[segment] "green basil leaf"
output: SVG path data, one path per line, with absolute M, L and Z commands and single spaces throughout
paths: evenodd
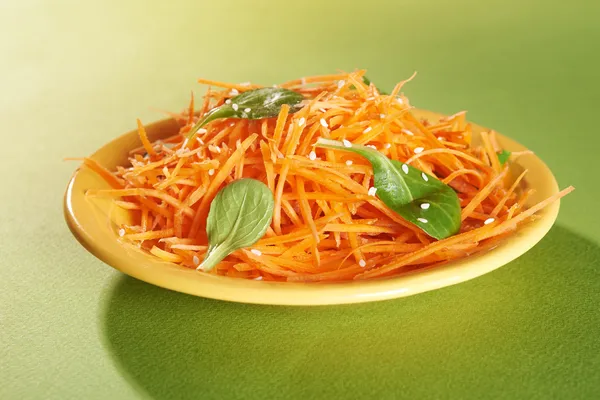
M 274 204 L 273 194 L 267 186 L 258 180 L 246 178 L 234 181 L 219 191 L 211 203 L 207 221 L 208 249 L 205 258 L 197 269 L 207 271 L 214 267 L 228 255 L 238 249 L 250 246 L 254 244 L 263 237 L 272 220 Z
M 314 146 L 353 152 L 365 158 L 372 164 L 374 176 L 374 186 L 377 190 L 376 195 L 392 210 L 436 239 L 442 239 L 454 235 L 459 231 L 461 222 L 461 209 L 459 199 L 454 190 L 434 177 L 423 172 L 411 166 L 388 158 L 378 151 L 368 147 L 321 138 L 320 137 Z
M 280 113 L 281 107 L 285 104 L 290 105 L 290 112 L 293 113 L 297 111 L 301 108 L 300 103 L 304 100 L 304 96 L 300 93 L 288 89 L 280 88 L 267 87 L 247 91 L 231 98 L 229 104 L 224 104 L 211 110 L 193 126 L 188 135 L 189 139 L 201 128 L 210 122 L 219 119 L 229 118 L 248 119 L 259 119 L 276 117 Z
M 498 159 L 501 165 L 503 165 L 509 160 L 511 153 L 512 152 L 505 150 L 500 151 L 502 152 L 497 153 Z

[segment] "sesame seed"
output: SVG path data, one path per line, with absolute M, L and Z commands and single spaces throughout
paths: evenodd
M 200 261 L 198 256 L 196 255 L 193 256 L 193 262 L 195 266 L 196 264 L 196 266 L 200 264 Z
M 407 135 L 412 136 L 414 136 L 414 133 L 409 130 L 405 129 L 400 130 Z
M 368 127 L 365 129 L 364 129 L 363 133 L 367 133 L 371 131 L 372 129 L 372 127 L 368 126 L 370 127 Z
M 255 278 L 253 279 L 257 281 L 262 281 L 263 279 L 263 277 L 261 276 L 259 276 Z
M 375 97 L 370 97 L 366 98 L 367 101 L 371 101 L 375 100 Z
M 422 147 L 418 147 L 414 149 L 414 153 L 417 154 L 418 154 L 424 151 L 424 148 Z
M 406 164 L 402 164 L 402 168 L 401 166 L 403 172 L 406 174 L 410 173 L 409 172 L 409 169 L 407 165 Z
M 495 218 L 489 218 L 485 220 L 484 223 L 486 225 L 490 224 L 495 221 Z
M 326 113 L 327 112 L 324 108 L 320 108 L 319 111 L 323 112 L 321 113 Z
M 122 229 L 119 229 L 118 233 L 120 237 L 123 237 L 124 236 L 126 232 L 125 233 L 125 229 L 121 228 Z
M 203 134 L 208 132 L 207 129 L 204 128 L 200 128 L 198 131 L 198 133 Z
M 359 266 L 363 268 L 366 267 L 366 261 L 362 259 L 360 259 L 358 265 L 359 263 Z
M 200 145 L 204 145 L 205 144 L 201 138 L 196 138 L 196 139 Z
M 305 77 L 302 77 L 301 80 L 302 85 L 306 85 L 307 84 L 306 79 Z
M 228 99 L 224 102 L 227 104 L 231 104 L 231 99 Z
M 302 126 L 304 125 L 306 120 L 304 119 L 306 118 L 302 117 L 298 120 L 298 126 Z
M 238 111 L 239 106 L 237 105 L 239 104 L 234 104 L 236 103 L 232 104 L 232 106 L 233 110 Z
M 320 119 L 320 124 L 324 127 L 328 127 L 328 125 L 325 119 L 323 118 Z
M 316 153 L 313 151 L 312 150 L 309 154 L 309 159 L 313 161 L 316 160 Z
M 446 139 L 444 137 L 438 136 L 437 139 L 439 141 L 443 141 Z
M 251 108 L 246 108 L 245 107 L 244 112 L 249 113 L 251 110 Z
M 423 180 L 427 182 L 428 181 L 428 177 L 423 171 L 421 175 L 421 176 Z
M 338 88 L 342 88 L 345 84 L 345 81 L 344 80 L 340 80 L 339 82 L 338 80 Z
M 230 94 L 230 95 L 234 96 L 239 94 L 239 91 L 238 90 L 234 88 L 235 89 L 231 89 Z
M 350 148 L 351 146 L 352 148 L 352 143 L 349 141 L 345 139 L 343 139 L 343 142 L 342 140 L 344 147 Z
M 189 139 L 187 137 L 183 142 L 181 147 L 180 150 L 182 150 L 186 148 L 188 144 Z
M 391 148 L 391 144 L 390 143 L 386 143 L 384 146 L 384 148 L 388 149 Z
M 351 160 L 347 160 L 346 163 L 347 166 L 351 166 L 353 163 L 353 161 Z
M 242 86 L 249 86 L 252 84 L 249 82 L 243 82 L 238 85 Z
M 382 119 L 386 118 L 386 115 L 384 114 L 380 114 L 380 119 Z
M 430 203 L 422 203 L 420 206 L 421 209 L 426 210 L 430 208 Z
M 404 104 L 403 100 L 399 97 L 397 97 L 397 102 L 400 104 Z
M 373 187 L 370 187 L 368 190 L 368 195 L 371 196 L 375 196 L 377 191 L 377 188 Z
M 209 176 L 210 176 L 214 175 L 215 171 L 214 169 L 209 169 L 208 172 Z
M 251 253 L 252 253 L 257 256 L 261 256 L 262 254 L 263 253 L 259 250 L 255 249 L 251 249 Z
M 281 159 L 285 158 L 284 157 L 282 153 L 278 153 L 277 156 L 277 158 Z
M 418 221 L 425 224 L 426 223 L 428 223 L 428 220 L 424 218 L 417 218 Z

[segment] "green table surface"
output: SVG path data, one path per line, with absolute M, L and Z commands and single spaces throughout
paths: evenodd
M 600 107 L 600 2 L 577 0 L 564 2 L 507 0 L 287 1 L 116 1 L 7 1 L 0 1 L 0 161 L 3 174 L 0 214 L 0 399 L 298 399 L 495 398 L 520 399 L 591 399 L 600 395 L 600 217 L 598 210 L 598 118 Z M 122 275 L 93 257 L 74 240 L 64 223 L 61 202 L 65 186 L 77 164 L 63 161 L 63 157 L 87 155 L 112 138 L 134 127 L 137 116 L 147 123 L 163 117 L 156 109 L 180 110 L 185 106 L 191 89 L 201 92 L 196 77 L 269 84 L 306 75 L 367 68 L 371 79 L 384 89 L 418 70 L 418 78 L 405 88 L 414 105 L 448 114 L 466 109 L 472 121 L 492 127 L 530 147 L 550 165 L 562 187 L 572 184 L 578 189 L 564 201 L 557 224 L 536 248 L 503 268 L 466 283 L 407 298 L 370 304 L 305 308 L 246 305 L 197 298 L 161 289 Z

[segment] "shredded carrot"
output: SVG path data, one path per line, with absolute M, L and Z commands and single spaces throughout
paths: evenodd
M 472 140 L 474 133 L 463 111 L 437 121 L 419 119 L 401 90 L 414 76 L 396 85 L 390 95 L 382 95 L 374 86 L 363 83 L 364 69 L 353 72 L 301 78 L 277 86 L 292 89 L 306 96 L 299 111 L 284 105 L 276 116 L 259 120 L 231 119 L 212 121 L 188 143 L 184 138 L 197 119 L 237 94 L 263 86 L 246 83 L 238 84 L 201 79 L 197 81 L 209 86 L 199 110 L 194 110 L 195 99 L 192 92 L 186 112 L 170 114 L 180 123 L 180 130 L 152 143 L 140 120 L 136 121 L 142 146 L 129 152 L 129 165 L 109 171 L 93 158 L 84 158 L 82 163 L 103 178 L 112 189 L 90 190 L 87 195 L 113 197 L 116 206 L 131 213 L 132 224 L 119 226 L 120 240 L 137 245 L 162 260 L 193 269 L 206 252 L 208 243 L 204 228 L 211 203 L 218 191 L 235 179 L 252 178 L 264 182 L 272 192 L 275 204 L 273 220 L 265 235 L 249 249 L 241 249 L 232 253 L 210 273 L 238 278 L 304 282 L 339 281 L 384 277 L 424 268 L 435 268 L 444 263 L 493 248 L 550 204 L 572 191 L 570 187 L 536 204 L 530 204 L 534 191 L 526 187 L 526 170 L 515 179 L 498 161 L 496 153 L 502 150 L 493 131 L 481 133 L 482 146 L 473 146 Z M 389 158 L 412 165 L 455 189 L 459 194 L 462 221 L 460 233 L 442 240 L 435 240 L 391 210 L 378 198 L 367 194 L 374 181 L 372 167 L 366 160 L 354 154 L 312 147 L 319 137 L 343 140 L 375 147 Z M 528 152 L 513 152 L 508 164 L 512 164 Z
M 148 154 L 152 156 L 156 155 L 156 152 L 155 152 L 153 147 L 148 138 L 147 135 L 146 131 L 140 119 L 137 119 L 138 132 L 143 146 L 145 150 Z

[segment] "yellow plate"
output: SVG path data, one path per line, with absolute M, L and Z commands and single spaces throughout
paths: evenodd
M 412 295 L 465 281 L 487 273 L 515 259 L 530 249 L 549 231 L 557 216 L 559 209 L 559 201 L 554 203 L 539 214 L 540 218 L 524 226 L 508 239 L 491 251 L 442 266 L 385 279 L 339 283 L 294 283 L 257 281 L 211 275 L 158 260 L 150 254 L 119 241 L 116 227 L 130 218 L 127 213 L 114 205 L 110 199 L 88 198 L 84 195 L 87 190 L 108 188 L 107 184 L 86 166 L 76 171 L 69 184 L 64 199 L 64 209 L 66 220 L 71 230 L 80 243 L 102 261 L 130 276 L 164 288 L 199 296 L 224 300 L 251 303 L 289 305 L 314 305 L 355 303 L 389 299 Z M 519 160 L 520 167 L 528 168 L 527 184 L 537 192 L 530 199 L 530 203 L 535 203 L 558 192 L 557 182 L 548 168 L 537 156 L 523 156 Z M 141 145 L 136 131 L 132 131 L 112 141 L 90 156 L 109 169 L 126 164 L 128 151 Z M 178 131 L 178 125 L 172 120 L 164 120 L 154 123 L 146 128 L 151 141 L 170 136 Z M 527 150 L 523 146 L 512 140 L 499 135 L 498 140 L 503 147 L 512 151 Z M 438 119 L 442 115 L 420 110 L 414 112 L 418 118 Z M 487 129 L 473 125 L 474 134 Z

